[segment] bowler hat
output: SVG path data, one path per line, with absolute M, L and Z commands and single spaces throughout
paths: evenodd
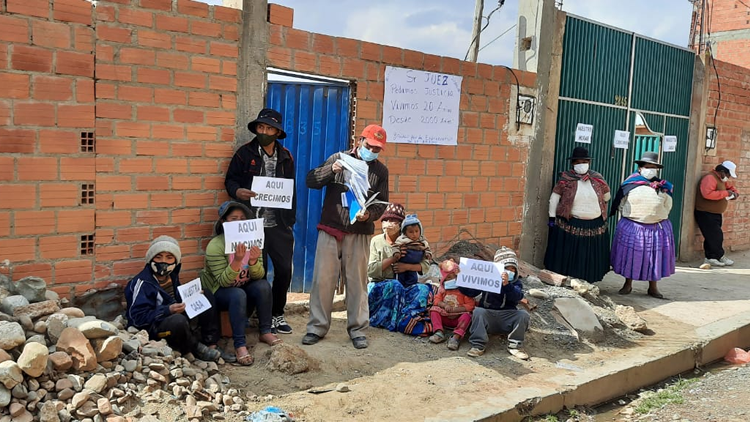
M 568 159 L 571 160 L 590 160 L 593 158 L 589 156 L 589 152 L 587 148 L 583 147 L 575 147 L 572 154 Z
M 659 156 L 657 152 L 647 151 L 642 154 L 641 158 L 635 161 L 636 164 L 641 165 L 648 164 L 652 164 L 658 166 L 658 168 L 663 168 L 663 165 L 659 161 Z
M 256 128 L 258 123 L 262 123 L 275 128 L 279 131 L 278 139 L 284 139 L 286 135 L 282 125 L 282 115 L 278 111 L 268 108 L 263 108 L 259 113 L 257 118 L 248 124 L 248 128 L 252 133 L 257 134 Z

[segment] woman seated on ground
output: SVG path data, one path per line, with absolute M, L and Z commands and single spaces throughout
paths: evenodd
M 213 294 L 219 310 L 228 310 L 236 354 L 237 362 L 243 365 L 251 365 L 254 361 L 246 346 L 245 329 L 248 317 L 256 309 L 259 322 L 259 340 L 272 346 L 282 342 L 271 331 L 272 296 L 270 283 L 264 278 L 265 274 L 260 249 L 256 246 L 248 248 L 243 244 L 238 245 L 235 253 L 226 255 L 223 222 L 247 220 L 252 214 L 244 204 L 227 200 L 219 208 L 219 219 L 214 227 L 216 235 L 209 243 L 206 249 L 205 267 L 200 276 L 204 288 Z
M 389 205 L 381 218 L 383 233 L 372 238 L 368 266 L 368 276 L 372 282 L 368 284 L 368 295 L 370 318 L 370 325 L 417 336 L 429 335 L 432 331 L 432 325 L 428 317 L 428 310 L 431 306 L 435 290 L 431 285 L 417 283 L 406 287 L 397 279 L 397 275 L 408 271 L 427 272 L 430 264 L 427 254 L 419 264 L 410 264 L 399 262 L 401 254 L 394 254 L 394 245 L 401 232 L 401 224 L 405 218 L 403 205 L 394 203 Z

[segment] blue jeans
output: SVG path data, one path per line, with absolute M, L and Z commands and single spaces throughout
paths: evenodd
M 220 310 L 228 310 L 235 348 L 246 346 L 245 330 L 248 316 L 257 308 L 257 314 L 259 321 L 259 330 L 261 335 L 271 332 L 272 289 L 270 283 L 264 279 L 251 281 L 241 287 L 221 287 L 213 294 Z

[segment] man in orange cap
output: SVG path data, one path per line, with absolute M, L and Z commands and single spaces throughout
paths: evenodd
M 379 201 L 388 201 L 388 168 L 376 158 L 386 145 L 386 131 L 378 125 L 368 125 L 352 149 L 333 154 L 324 164 L 308 173 L 306 181 L 308 187 L 314 189 L 326 188 L 318 234 L 313 276 L 313 283 L 310 299 L 310 319 L 307 326 L 307 333 L 301 342 L 306 345 L 315 344 L 326 335 L 330 327 L 334 294 L 339 277 L 345 284 L 347 300 L 347 330 L 355 348 L 367 348 L 367 341 L 364 331 L 369 325 L 369 311 L 366 287 L 370 239 L 374 233 L 374 222 L 379 219 L 385 210 L 386 204 L 373 204 L 357 215 L 353 223 L 349 216 L 348 204 L 344 202 L 346 188 L 343 167 L 338 160 L 345 154 L 366 162 L 368 166 L 368 177 L 370 188 L 367 194 L 368 198 L 377 193 Z

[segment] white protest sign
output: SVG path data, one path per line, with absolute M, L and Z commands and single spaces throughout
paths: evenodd
M 461 258 L 459 265 L 460 271 L 457 277 L 457 284 L 458 286 L 496 293 L 500 293 L 502 288 L 502 274 L 504 269 L 501 263 L 497 263 L 471 259 L 467 258 Z
M 676 151 L 677 143 L 677 137 L 675 136 L 665 136 L 664 139 L 664 143 L 663 152 L 674 152 Z
M 186 284 L 176 286 L 183 303 L 186 305 L 185 310 L 187 317 L 191 319 L 207 310 L 211 308 L 211 304 L 210 303 L 202 292 L 201 280 L 198 278 Z
M 590 144 L 592 139 L 593 125 L 578 123 L 575 134 L 575 142 L 584 143 Z
M 614 148 L 623 149 L 628 149 L 629 144 L 630 132 L 617 130 L 615 132 L 613 143 L 614 141 Z
M 234 253 L 238 244 L 243 243 L 249 248 L 252 246 L 257 246 L 261 249 L 264 249 L 264 221 L 262 218 L 248 220 L 227 222 L 223 223 L 225 239 L 225 254 Z
M 255 197 L 251 198 L 251 205 L 256 207 L 291 209 L 294 192 L 294 179 L 264 177 L 256 175 L 253 179 L 251 190 L 256 193 Z
M 453 75 L 387 66 L 385 72 L 383 111 L 383 127 L 386 131 L 388 143 L 402 143 L 444 145 L 457 145 L 462 77 Z

